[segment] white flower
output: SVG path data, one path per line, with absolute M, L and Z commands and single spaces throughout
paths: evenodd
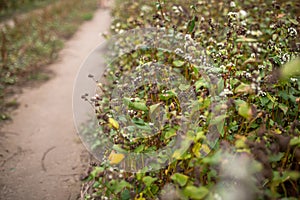
M 293 82 L 297 82 L 298 79 L 296 78 L 291 78 L 289 79 Z
M 236 12 L 229 12 L 227 15 L 228 17 L 232 19 L 236 19 L 238 15 L 238 13 Z
M 253 76 L 248 72 L 244 75 L 248 78 L 251 78 Z
M 203 115 L 200 115 L 199 118 L 205 120 L 207 117 Z
M 192 38 L 190 34 L 186 34 L 185 36 L 185 40 L 187 41 L 189 41 L 187 40 L 192 41 Z
M 247 17 L 248 13 L 244 10 L 240 10 L 239 13 L 240 18 L 243 19 L 246 17 Z
M 290 55 L 288 53 L 284 53 L 281 58 L 282 62 L 282 64 L 283 64 L 290 60 Z
M 172 9 L 174 13 L 179 14 L 180 12 L 180 11 L 177 6 L 173 6 Z
M 219 97 L 220 96 L 223 97 L 227 97 L 227 95 L 232 95 L 233 93 L 233 92 L 226 88 L 220 93 Z
M 231 1 L 230 3 L 230 7 L 234 8 L 235 6 L 236 8 L 236 5 L 234 1 Z
M 190 62 L 193 60 L 192 56 L 188 55 L 187 54 L 184 58 Z
M 175 51 L 176 54 L 183 54 L 184 53 L 182 49 L 178 48 L 176 48 Z
M 260 96 L 266 96 L 266 92 L 264 92 L 261 90 L 259 90 L 257 95 Z
M 263 65 L 258 65 L 258 68 L 261 69 L 265 69 L 265 66 Z
M 246 26 L 247 26 L 247 24 L 246 20 L 242 20 L 244 21 L 241 21 L 241 25 Z
M 295 28 L 291 27 L 289 28 L 288 29 L 288 33 L 290 37 L 296 37 L 297 35 L 297 30 Z
M 222 69 L 222 71 L 225 71 L 226 70 L 226 66 L 222 65 L 221 64 L 220 69 Z
M 222 197 L 218 194 L 216 192 L 213 196 L 215 200 L 222 200 Z
M 264 34 L 259 30 L 256 31 L 251 31 L 250 33 L 251 35 L 259 37 L 260 36 Z
M 220 48 L 220 49 L 224 47 L 225 46 L 224 43 L 220 42 L 221 43 L 217 43 L 218 48 Z

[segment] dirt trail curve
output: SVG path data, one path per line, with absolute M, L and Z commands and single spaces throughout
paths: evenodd
M 24 89 L 23 94 L 19 96 L 20 107 L 13 115 L 13 122 L 2 127 L 0 131 L 0 200 L 60 200 L 77 199 L 80 188 L 79 176 L 83 170 L 81 158 L 81 154 L 85 150 L 78 137 L 73 124 L 72 103 L 72 91 L 75 78 L 80 65 L 93 48 L 104 40 L 99 34 L 108 30 L 110 22 L 110 11 L 101 9 L 96 12 L 92 21 L 87 22 L 81 26 L 79 30 L 72 39 L 65 43 L 65 47 L 60 53 L 60 60 L 47 67 L 57 75 L 54 78 L 37 88 L 31 89 Z

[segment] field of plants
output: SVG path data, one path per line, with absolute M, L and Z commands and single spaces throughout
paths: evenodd
M 106 144 L 113 144 L 111 149 L 104 153 L 103 160 L 90 167 L 89 174 L 83 179 L 82 196 L 86 199 L 133 199 L 137 200 L 156 199 L 273 199 L 297 200 L 300 195 L 300 78 L 300 3 L 296 1 L 273 1 L 269 0 L 223 1 L 212 0 L 208 1 L 182 1 L 176 0 L 168 1 L 116 0 L 112 14 L 111 35 L 122 35 L 113 40 L 108 56 L 115 57 L 104 74 L 105 83 L 97 83 L 102 94 L 91 98 L 86 96 L 82 98 L 93 103 L 100 127 L 94 133 L 94 149 L 101 148 Z M 146 45 L 141 45 L 148 37 L 144 30 L 150 30 L 149 39 L 154 35 L 158 39 L 149 45 L 160 46 L 165 48 L 150 48 Z M 174 143 L 178 139 L 186 145 L 180 144 L 174 151 L 161 153 L 160 149 Z M 135 157 L 144 154 L 151 155 L 156 161 L 133 157 L 129 157 L 128 152 L 134 152 Z M 123 49 L 131 42 L 139 47 L 127 52 Z M 132 29 L 142 37 L 130 38 L 131 32 L 125 32 Z M 162 82 L 156 82 L 146 77 L 157 76 Z M 180 39 L 180 43 L 165 41 L 176 37 Z M 184 79 L 174 78 L 172 70 Z M 185 123 L 187 118 L 193 122 L 188 125 Z M 154 134 L 146 138 L 143 133 Z M 134 126 L 125 123 L 129 119 Z M 162 113 L 157 119 L 152 116 Z M 194 57 L 188 55 L 192 50 Z M 210 132 L 218 134 L 211 137 Z M 95 79 L 92 74 L 88 77 Z
M 79 25 L 86 20 L 90 20 L 93 16 L 93 12 L 97 7 L 97 0 L 88 1 L 74 0 L 64 0 L 57 2 L 52 2 L 52 6 L 45 6 L 37 12 L 33 11 L 26 14 L 22 17 L 13 17 L 13 26 L 8 25 L 1 27 L 0 34 L 0 95 L 0 121 L 5 120 L 9 118 L 7 111 L 10 107 L 15 107 L 17 104 L 15 100 L 8 100 L 8 98 L 14 91 L 16 86 L 21 86 L 31 80 L 43 80 L 48 79 L 49 74 L 43 72 L 41 67 L 55 60 L 60 49 L 62 49 L 64 40 L 70 38 L 76 30 Z M 4 1 L 4 5 L 1 1 L 1 13 L 6 16 L 9 16 L 10 10 L 18 11 L 19 8 L 23 8 L 27 6 L 32 8 L 38 1 Z M 39 1 L 39 6 L 45 4 L 41 4 L 47 1 Z
M 39 8 L 47 5 L 54 2 L 55 1 L 43 0 L 20 0 L 22 1 L 16 0 L 2 0 L 0 6 L 0 18 L 1 20 L 10 18 L 11 17 L 15 15 L 27 12 L 33 9 Z

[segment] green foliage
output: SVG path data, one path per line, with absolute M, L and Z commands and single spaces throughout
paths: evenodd
M 216 111 L 226 108 L 226 112 L 217 117 L 209 111 L 212 101 L 212 95 L 207 92 L 209 87 L 197 68 L 184 59 L 169 52 L 162 52 L 146 49 L 139 50 L 123 57 L 111 64 L 110 73 L 106 71 L 107 83 L 105 91 L 112 91 L 116 86 L 120 76 L 115 75 L 137 70 L 136 66 L 150 58 L 172 67 L 184 76 L 197 93 L 197 100 L 189 102 L 203 119 L 200 124 L 195 125 L 196 133 L 188 132 L 186 142 L 193 145 L 184 145 L 173 153 L 174 162 L 159 170 L 146 173 L 142 170 L 138 173 L 114 172 L 121 175 L 133 186 L 113 195 L 112 199 L 127 198 L 134 199 L 153 199 L 163 193 L 164 188 L 173 185 L 172 192 L 180 199 L 217 199 L 223 193 L 217 190 L 223 177 L 220 176 L 224 170 L 219 168 L 220 164 L 226 165 L 231 161 L 221 155 L 228 151 L 242 158 L 254 158 L 255 162 L 246 165 L 249 174 L 241 184 L 253 190 L 255 199 L 291 199 L 300 197 L 299 185 L 300 151 L 299 143 L 300 123 L 300 111 L 299 46 L 299 5 L 293 1 L 265 1 L 258 4 L 255 0 L 239 1 L 153 1 L 126 1 L 117 1 L 113 11 L 114 19 L 111 26 L 111 31 L 116 34 L 133 28 L 160 27 L 171 29 L 187 34 L 204 48 L 214 67 L 211 73 L 219 74 L 220 80 L 214 84 L 220 106 L 215 108 Z M 172 112 L 175 117 L 181 117 L 177 91 L 169 90 L 151 85 L 136 89 L 134 95 L 125 99 L 127 106 L 134 110 L 132 117 L 137 125 L 148 127 L 151 115 L 161 111 L 171 111 L 165 115 L 170 118 Z M 174 121 L 164 126 L 161 133 L 150 141 L 141 141 L 129 144 L 130 148 L 139 152 L 166 145 L 176 134 L 179 128 Z M 105 175 L 100 183 L 101 188 L 94 187 L 95 192 L 90 192 L 96 197 L 107 196 L 109 175 Z M 216 125 L 221 137 L 213 148 L 206 136 L 212 125 Z M 100 102 L 100 108 L 106 112 L 110 111 L 109 104 Z M 108 127 L 104 134 L 118 135 L 117 131 Z M 233 166 L 227 173 L 238 176 L 239 171 Z M 185 89 L 187 84 L 183 83 L 177 90 Z M 126 140 L 121 138 L 122 145 L 126 147 Z M 155 89 L 155 95 L 146 95 Z M 104 120 L 103 125 L 104 129 L 109 126 Z M 105 98 L 109 99 L 112 95 L 108 92 Z M 114 50 L 120 48 L 118 43 Z M 240 183 L 239 179 L 232 183 Z M 150 107 L 146 102 L 151 102 Z M 105 165 L 105 161 L 101 165 Z
M 46 0 L 1 0 L 0 5 L 0 22 L 1 20 L 1 19 L 5 19 L 13 16 L 14 15 L 19 14 L 24 12 L 28 12 L 31 10 L 45 6 L 46 6 L 51 3 L 54 3 L 54 1 Z

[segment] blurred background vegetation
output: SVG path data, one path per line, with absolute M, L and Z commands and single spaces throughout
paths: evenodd
M 70 38 L 75 32 L 82 22 L 92 19 L 93 15 L 93 11 L 97 9 L 97 0 L 81 1 L 83 0 L 63 0 L 59 1 L 39 0 L 1 0 L 0 17 L 3 21 L 0 24 L 0 121 L 10 119 L 8 110 L 17 106 L 16 99 L 11 99 L 11 96 L 16 93 L 15 91 L 30 80 L 47 80 L 50 74 L 44 71 L 43 66 L 56 60 L 59 51 L 63 46 L 65 40 Z

